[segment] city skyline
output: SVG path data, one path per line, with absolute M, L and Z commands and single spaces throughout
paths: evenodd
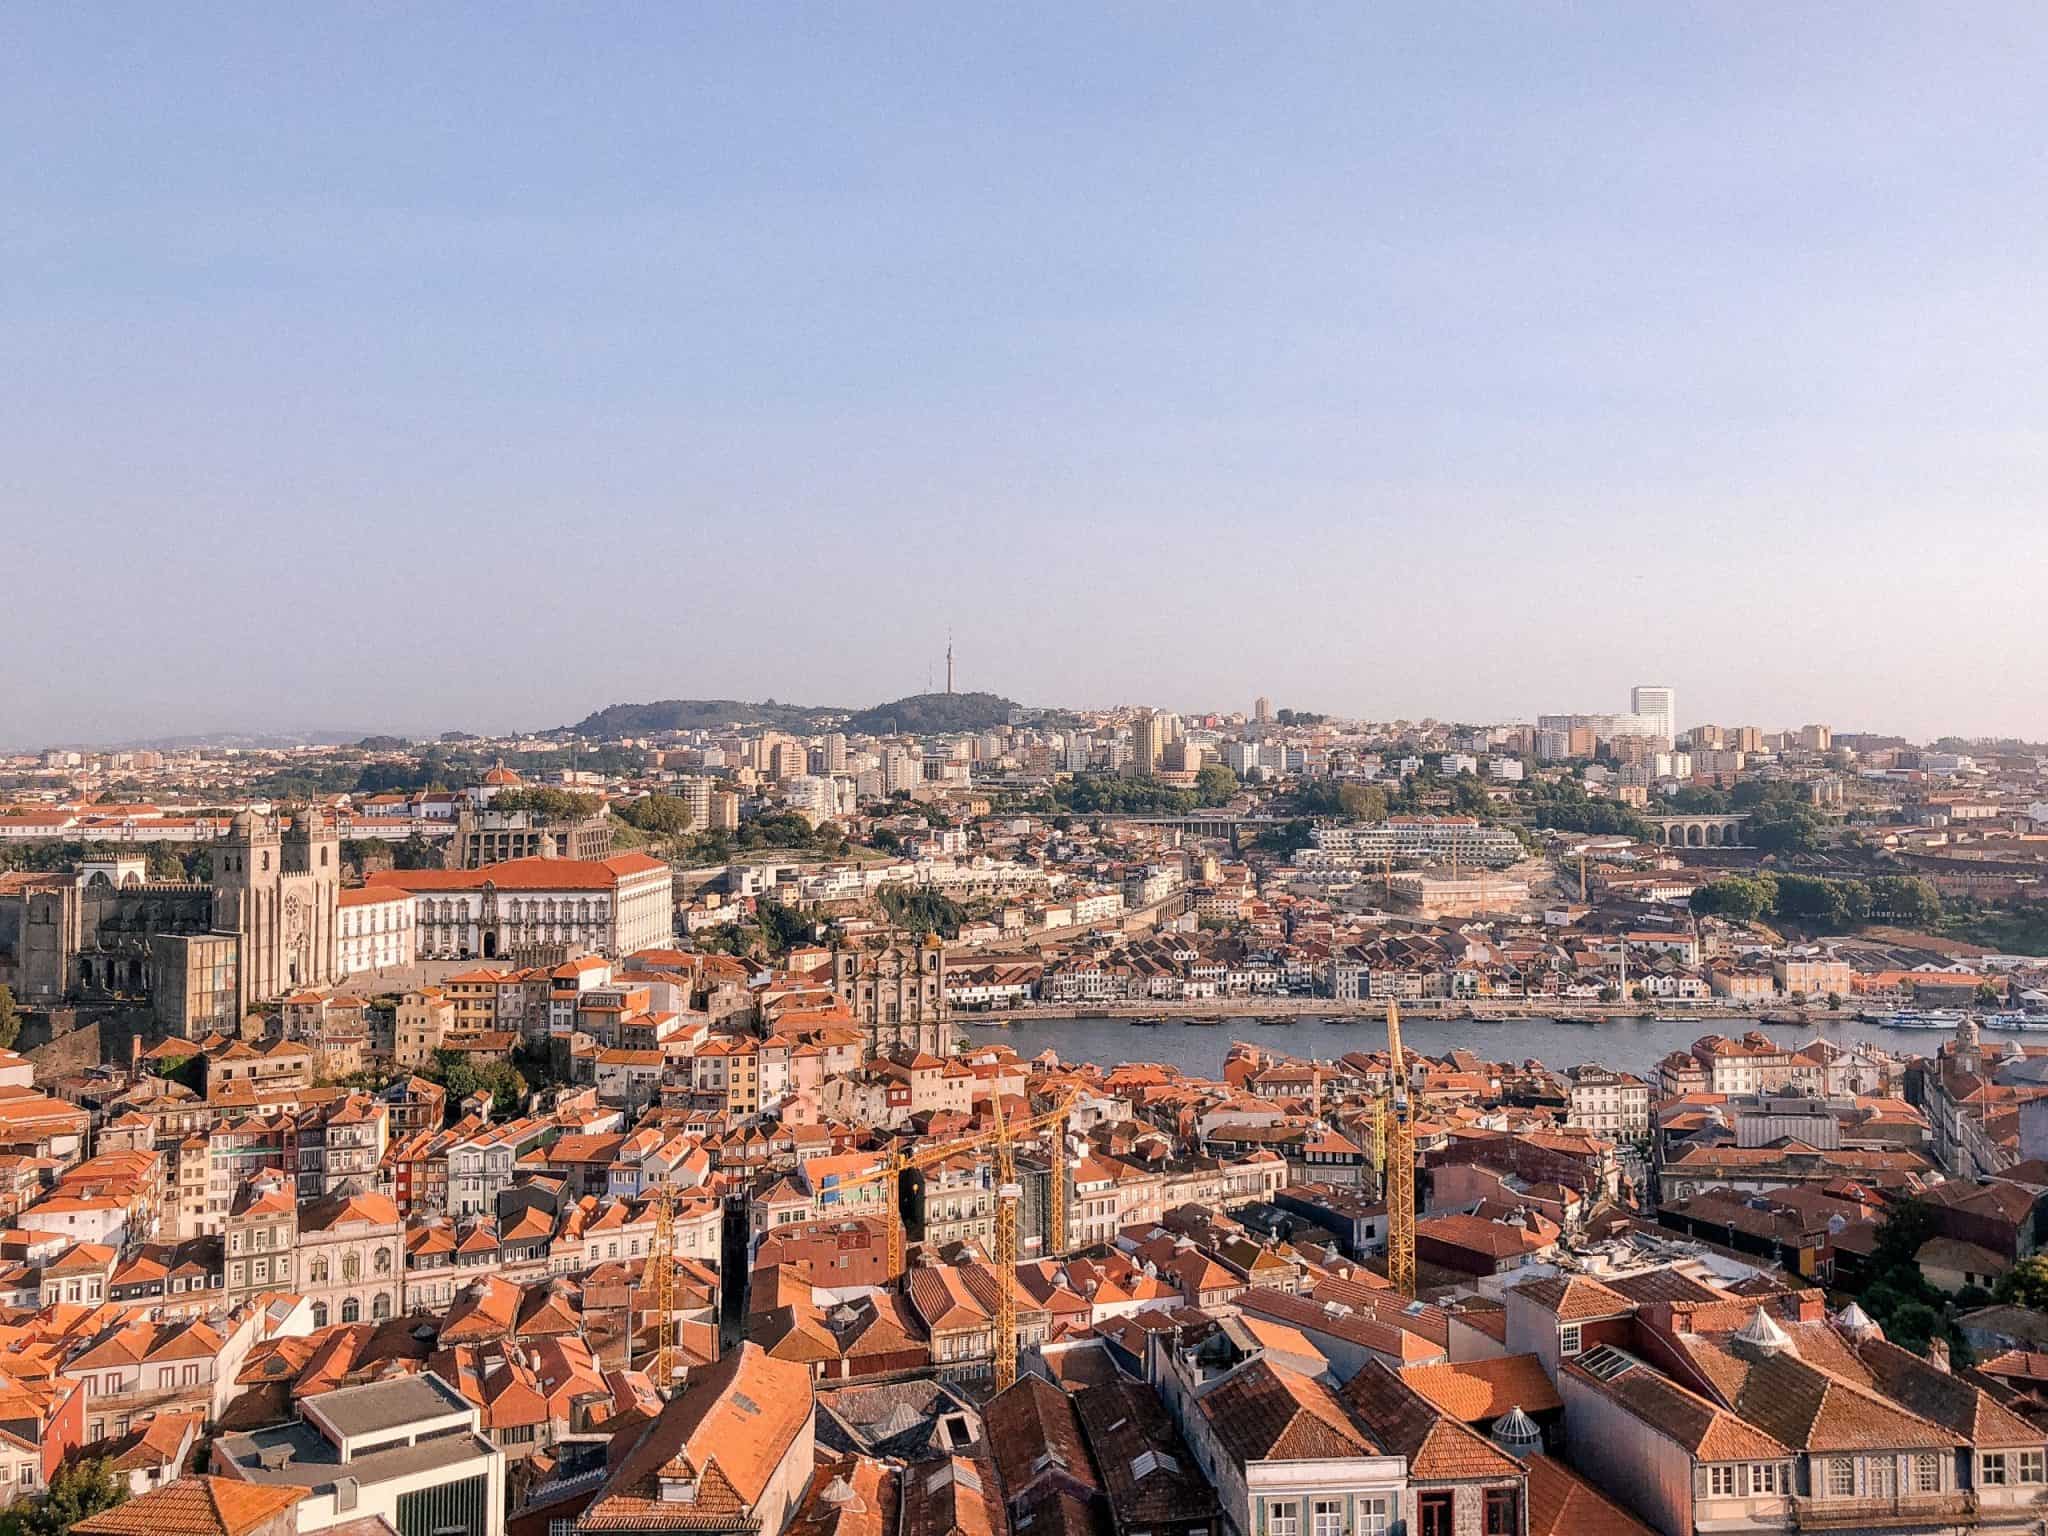
M 647 703 L 659 698 L 732 698 L 735 702 L 856 711 L 890 700 L 785 696 L 764 692 L 669 690 L 637 699 L 610 699 L 568 709 L 562 718 L 476 721 L 457 714 L 447 721 L 348 723 L 288 720 L 282 722 L 206 724 L 204 710 L 176 728 L 154 733 L 113 733 L 95 737 L 0 740 L 0 751 L 133 747 L 154 742 L 234 737 L 344 741 L 386 733 L 421 741 L 452 730 L 487 737 L 545 734 L 573 727 L 583 717 L 610 705 Z M 1440 709 L 1348 711 L 1329 707 L 1329 701 L 1263 691 L 1247 702 L 1195 699 L 1171 703 L 1154 699 L 1093 700 L 1016 698 L 1020 707 L 1095 713 L 1156 710 L 1177 715 L 1260 718 L 1259 706 L 1326 715 L 1335 719 L 1375 724 L 1419 723 L 1476 727 L 1527 726 L 1548 715 L 1636 716 L 1648 723 L 1658 717 L 1649 696 L 1684 697 L 1684 691 L 1664 685 L 1630 684 L 1620 691 L 1554 690 L 1537 701 L 1492 714 Z M 1694 713 L 1682 707 L 1664 717 L 1671 728 L 1653 733 L 1675 738 L 1698 726 L 1747 726 L 1773 733 L 1821 723 L 1838 733 L 1898 736 L 1924 744 L 1943 739 L 2048 741 L 2048 728 L 2038 734 L 1937 728 L 1915 733 L 1881 721 L 1845 722 L 1822 706 L 1804 715 L 1744 715 L 1736 711 Z M 959 687 L 958 691 L 1007 695 L 1001 687 Z
M 0 736 L 57 742 L 225 729 L 545 725 L 613 700 L 685 694 L 870 701 L 917 691 L 957 629 L 961 683 L 1032 701 L 1200 703 L 1283 689 L 1302 707 L 1387 715 L 1579 708 L 1658 675 L 1710 717 L 1851 722 L 1910 735 L 2048 734 L 2028 679 L 2048 668 L 2048 628 L 1986 583 L 2048 562 L 2037 382 L 2048 202 L 2035 196 L 2048 42 L 2031 11 L 1736 15 L 1613 7 L 1535 19 L 1477 11 L 1245 13 L 1190 7 L 1171 24 L 1087 7 L 1014 14 L 663 12 L 605 24 L 518 10 L 323 20 L 226 8 L 114 19 L 61 10 L 12 15 L 0 53 L 0 191 L 11 211 L 0 318 L 14 360 L 0 413 L 0 514 L 16 532 Z

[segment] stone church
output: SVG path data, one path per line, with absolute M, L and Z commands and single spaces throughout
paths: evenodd
M 341 881 L 339 837 L 331 821 L 319 810 L 306 810 L 285 823 L 244 812 L 235 817 L 226 836 L 212 846 L 211 883 L 146 881 L 129 874 L 117 885 L 106 871 L 12 876 L 0 888 L 0 977 L 26 1005 L 46 1006 L 68 1000 L 148 999 L 160 1027 L 193 1038 L 215 1028 L 233 1032 L 248 1012 L 297 989 L 338 978 L 336 910 Z
M 833 989 L 867 1037 L 866 1052 L 869 1057 L 906 1051 L 944 1057 L 952 1055 L 952 1038 L 945 992 L 945 960 L 943 946 L 934 938 L 922 944 L 893 943 L 882 949 L 844 947 L 834 950 L 832 964 Z

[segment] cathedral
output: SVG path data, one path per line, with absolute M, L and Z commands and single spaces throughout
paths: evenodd
M 147 881 L 133 868 L 88 866 L 77 874 L 16 875 L 0 886 L 0 976 L 24 1003 L 44 1007 L 67 1000 L 147 1000 L 165 1032 L 194 1038 L 214 1029 L 234 1031 L 247 1013 L 296 989 L 338 978 L 336 913 L 341 881 L 339 835 L 324 813 L 307 809 L 284 824 L 243 811 L 213 848 L 211 882 Z

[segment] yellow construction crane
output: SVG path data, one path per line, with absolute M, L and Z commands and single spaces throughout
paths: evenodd
M 1414 1118 L 1400 1033 L 1398 1005 L 1390 999 L 1386 1016 L 1391 1086 L 1391 1112 L 1382 1116 L 1381 1148 L 1386 1162 L 1382 1194 L 1388 1209 L 1387 1278 L 1400 1294 L 1414 1297 L 1416 1289 L 1415 1216 L 1415 1143 Z
M 986 1152 L 995 1142 L 998 1131 L 993 1129 L 908 1153 L 887 1153 L 875 1170 L 837 1181 L 832 1187 L 836 1196 L 877 1183 L 885 1183 L 887 1194 L 882 1212 L 887 1231 L 890 1276 L 899 1276 L 904 1270 L 905 1242 L 896 1187 L 902 1172 L 928 1168 L 967 1153 Z M 1063 1255 L 1070 1243 L 1064 1175 L 1066 1125 L 1075 1095 L 1070 1094 L 1049 1110 L 1027 1119 L 1001 1123 L 1001 1130 L 1012 1142 L 1049 1131 L 1054 1153 L 1048 1217 L 1047 1249 L 1051 1256 Z
M 1016 1314 L 1017 1214 L 1022 1190 L 1017 1181 L 1011 1136 L 999 1093 L 993 1096 L 993 1144 L 997 1179 L 997 1199 L 994 1265 L 996 1293 L 995 1337 L 992 1370 L 993 1388 L 1000 1393 L 1016 1381 L 1017 1333 Z M 1054 1183 L 1060 1182 L 1060 1170 L 1055 1162 Z
M 657 1184 L 653 1193 L 655 1231 L 647 1266 L 653 1270 L 654 1307 L 657 1321 L 657 1340 L 655 1384 L 664 1395 L 673 1390 L 675 1375 L 673 1311 L 674 1307 L 674 1216 L 671 1192 L 666 1186 Z M 630 1305 L 627 1320 L 629 1356 L 631 1351 L 632 1315 Z

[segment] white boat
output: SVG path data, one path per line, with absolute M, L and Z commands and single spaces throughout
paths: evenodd
M 1903 1009 L 1884 1016 L 1875 1021 L 1884 1027 L 1898 1029 L 1954 1030 L 1966 1017 L 1961 1013 L 1947 1010 L 1929 1010 Z
M 2007 1011 L 1985 1015 L 1982 1020 L 1982 1027 L 1989 1030 L 2008 1032 L 2048 1032 L 2048 1015 L 2038 1015 L 2017 1011 Z

